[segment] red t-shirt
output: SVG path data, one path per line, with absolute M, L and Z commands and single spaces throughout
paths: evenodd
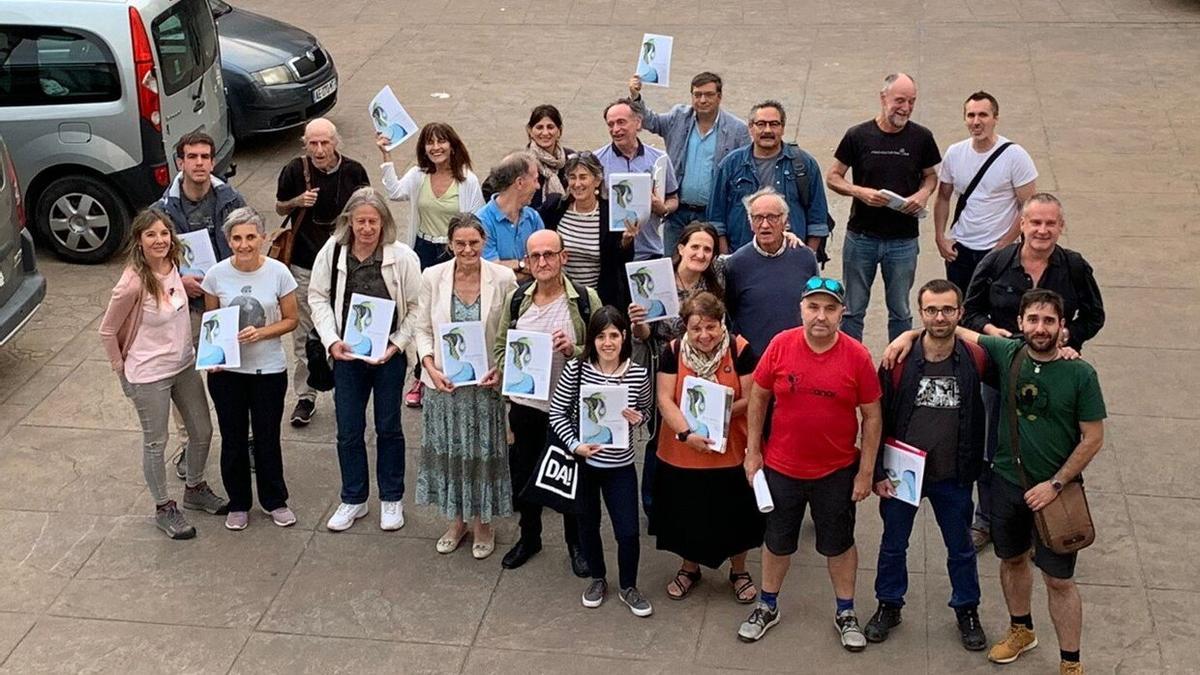
M 754 379 L 759 386 L 770 390 L 775 398 L 770 437 L 764 450 L 765 465 L 789 477 L 800 479 L 816 479 L 853 464 L 858 460 L 858 406 L 880 400 L 881 389 L 869 351 L 859 342 L 842 332 L 833 347 L 824 353 L 814 353 L 805 339 L 803 326 L 785 331 L 773 338 L 755 370 Z

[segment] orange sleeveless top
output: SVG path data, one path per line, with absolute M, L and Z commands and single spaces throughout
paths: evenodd
M 728 468 L 742 465 L 747 443 L 747 416 L 743 414 L 731 418 L 725 453 L 702 453 L 675 438 L 674 433 L 664 424 L 660 433 L 657 452 L 658 458 L 678 468 L 697 469 Z M 735 402 L 749 394 L 742 390 L 739 378 L 734 366 L 735 355 L 748 348 L 748 342 L 740 336 L 734 336 L 733 348 L 727 352 L 717 370 L 717 382 L 732 389 Z M 676 355 L 677 369 L 674 398 L 677 404 L 681 400 L 684 378 L 696 375 L 684 362 L 679 353 L 679 339 L 671 342 L 671 349 Z

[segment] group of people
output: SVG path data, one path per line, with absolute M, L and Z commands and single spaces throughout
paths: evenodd
M 260 506 L 277 526 L 292 526 L 280 439 L 288 381 L 283 335 L 293 334 L 292 425 L 307 426 L 317 409 L 311 371 L 331 370 L 342 490 L 326 529 L 343 532 L 368 513 L 367 404 L 372 401 L 382 530 L 404 526 L 405 448 L 401 406 L 421 407 L 423 424 L 416 503 L 434 506 L 450 523 L 434 547 L 449 555 L 470 535 L 472 556 L 484 560 L 495 551 L 494 521 L 518 512 L 520 537 L 501 562 L 516 570 L 541 551 L 543 502 L 529 492 L 549 445 L 575 458 L 578 490 L 562 513 L 567 557 L 575 575 L 589 580 L 580 602 L 598 608 L 609 594 L 600 509 L 608 512 L 617 546 L 618 598 L 638 617 L 654 611 L 638 584 L 642 507 L 657 547 L 681 559 L 664 592 L 681 602 L 702 582 L 702 569 L 724 567 L 734 601 L 755 606 L 736 634 L 745 642 L 759 641 L 780 619 L 779 595 L 808 509 L 833 587 L 837 638 L 851 652 L 885 640 L 900 623 L 907 586 L 906 551 L 918 507 L 897 498 L 898 482 L 884 468 L 884 447 L 890 438 L 926 452 L 922 488 L 943 535 L 956 620 L 965 649 L 984 650 L 976 553 L 994 543 L 1011 625 L 987 658 L 1006 664 L 1037 645 L 1030 614 L 1031 562 L 1043 572 L 1065 672 L 1080 672 L 1081 599 L 1072 580 L 1076 555 L 1055 553 L 1035 533 L 1033 516 L 1081 474 L 1103 442 L 1104 404 L 1095 372 L 1079 352 L 1105 323 L 1100 290 L 1084 257 L 1058 245 L 1066 217 L 1058 198 L 1036 190 L 1036 170 L 1027 152 L 996 133 L 1000 104 L 982 90 L 965 99 L 962 115 L 970 137 L 941 152 L 929 130 L 910 120 L 917 99 L 916 81 L 901 72 L 884 78 L 876 116 L 847 130 L 825 175 L 812 154 L 785 140 L 786 112 L 776 100 L 755 104 L 746 123 L 721 107 L 723 80 L 707 71 L 691 81 L 691 103 L 656 114 L 642 98 L 639 77 L 603 113 L 612 142 L 590 153 L 564 147 L 562 114 L 551 104 L 535 107 L 527 123 L 528 147 L 503 158 L 481 182 L 458 132 L 443 122 L 426 124 L 415 143 L 416 165 L 400 176 L 382 138 L 379 192 L 362 165 L 341 153 L 335 125 L 321 118 L 305 126 L 303 153 L 280 172 L 275 213 L 288 218 L 293 244 L 284 262 L 267 255 L 271 229 L 232 187 L 212 175 L 214 142 L 202 133 L 187 134 L 175 149 L 180 172 L 160 202 L 135 218 L 127 265 L 101 324 L 101 340 L 143 427 L 143 466 L 160 529 L 174 539 L 196 535 L 168 491 L 165 466 L 171 408 L 181 442 L 175 471 L 186 481 L 182 507 L 224 516 L 229 530 L 248 527 L 255 482 Z M 203 479 L 213 427 L 195 356 L 203 310 L 237 306 L 241 365 L 206 374 L 221 433 L 222 498 Z M 611 447 L 581 433 L 581 386 L 621 385 L 628 394 L 619 416 L 648 435 L 639 482 L 633 444 Z M 500 395 L 509 329 L 549 336 L 551 396 Z M 855 614 L 857 503 L 875 493 L 884 526 L 875 581 L 877 609 L 863 627 Z M 669 256 L 680 306 L 679 315 L 650 322 L 646 307 L 631 300 L 625 264 Z M 387 347 L 378 359 L 356 356 L 345 340 L 352 293 L 393 301 Z M 481 322 L 489 366 L 475 385 L 457 384 L 440 344 L 440 325 Z M 621 230 L 610 228 L 607 179 L 617 172 L 653 175 L 650 216 Z M 683 384 L 688 377 L 729 389 L 728 430 L 719 444 L 696 427 Z M 916 297 L 922 329 L 912 330 L 910 296 L 916 272 L 919 223 L 933 197 L 933 233 L 947 276 L 923 284 Z M 860 341 L 876 270 L 883 270 L 890 343 L 878 365 Z M 822 275 L 832 228 L 825 188 L 853 199 L 842 251 L 842 280 Z M 206 232 L 219 262 L 202 274 L 186 267 L 180 233 Z M 407 238 L 401 239 L 387 199 L 411 203 Z M 753 483 L 764 482 L 775 508 L 760 511 Z M 762 547 L 761 577 L 756 586 L 746 554 Z M 665 152 L 640 141 L 643 127 L 665 139 Z

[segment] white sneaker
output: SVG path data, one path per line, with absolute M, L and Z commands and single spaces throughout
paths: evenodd
M 366 502 L 356 505 L 341 503 L 335 512 L 328 521 L 326 526 L 328 530 L 336 532 L 344 531 L 350 528 L 356 520 L 367 515 L 369 510 Z
M 380 528 L 385 531 L 393 531 L 401 529 L 405 525 L 402 502 L 400 501 L 381 501 Z

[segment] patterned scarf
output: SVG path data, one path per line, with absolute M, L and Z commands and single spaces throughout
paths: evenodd
M 730 340 L 728 330 L 725 331 L 721 339 L 719 347 L 710 354 L 703 353 L 690 341 L 689 336 L 685 331 L 680 341 L 680 353 L 684 364 L 698 377 L 715 382 L 718 368 L 730 348 Z
M 565 189 L 557 173 L 565 164 L 567 158 L 561 144 L 557 146 L 554 153 L 548 152 L 535 143 L 530 141 L 527 148 L 534 154 L 539 163 L 539 170 L 544 180 L 543 187 L 543 196 L 547 197 L 556 194 L 561 195 L 565 194 Z

